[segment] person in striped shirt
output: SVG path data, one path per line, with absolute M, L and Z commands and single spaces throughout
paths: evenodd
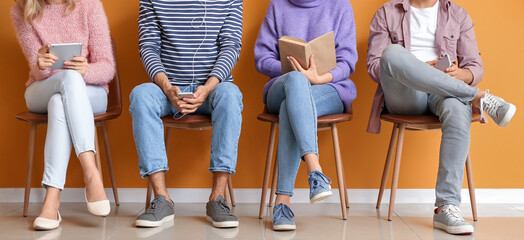
M 152 185 L 155 197 L 147 210 L 136 219 L 136 227 L 157 227 L 163 223 L 174 219 L 173 202 L 168 194 L 165 184 L 165 173 L 168 169 L 167 158 L 163 136 L 163 126 L 161 117 L 172 115 L 177 119 L 189 114 L 210 114 L 212 118 L 213 128 L 209 171 L 213 173 L 213 188 L 206 206 L 206 215 L 214 227 L 238 227 L 238 220 L 231 212 L 224 198 L 228 176 L 235 173 L 238 142 L 241 130 L 242 114 L 242 95 L 237 86 L 233 84 L 232 69 L 238 60 L 241 48 L 243 0 L 140 0 L 138 24 L 139 28 L 139 49 L 143 64 L 152 81 L 135 87 L 130 95 L 130 110 L 133 120 L 133 132 L 139 159 L 140 176 L 149 178 Z M 184 98 L 180 93 L 187 94 Z

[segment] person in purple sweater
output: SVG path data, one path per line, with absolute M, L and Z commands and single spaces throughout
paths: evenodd
M 357 57 L 355 26 L 352 7 L 348 0 L 272 0 L 262 23 L 255 47 L 255 61 L 257 70 L 271 78 L 265 86 L 263 94 L 265 103 L 269 112 L 279 114 L 278 168 L 278 177 L 276 205 L 273 212 L 273 230 L 295 230 L 294 215 L 290 208 L 290 198 L 293 194 L 295 180 L 301 159 L 305 162 L 308 170 L 310 190 L 310 202 L 315 203 L 332 195 L 330 186 L 331 180 L 322 173 L 322 169 L 319 163 L 317 137 L 317 117 L 327 115 L 348 112 L 351 107 L 351 103 L 356 97 L 356 87 L 349 77 L 354 71 Z M 337 61 L 337 67 L 329 72 L 319 75 L 316 70 L 313 55 L 309 69 L 303 69 L 292 56 L 287 58 L 295 71 L 282 75 L 279 52 L 278 39 L 284 36 L 288 36 L 309 41 L 327 33 L 334 30 Z

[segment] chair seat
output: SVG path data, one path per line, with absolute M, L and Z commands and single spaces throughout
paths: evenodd
M 16 115 L 16 118 L 23 121 L 30 122 L 37 124 L 46 124 L 48 120 L 47 114 L 43 114 L 28 112 L 23 112 Z M 109 120 L 117 118 L 120 114 L 120 112 L 104 112 L 106 113 L 96 114 L 94 116 L 94 121 L 96 122 Z
M 212 123 L 211 116 L 209 115 L 187 115 L 182 118 L 177 120 L 173 118 L 173 115 L 169 115 L 161 118 L 163 122 L 164 125 L 171 128 L 184 129 L 200 129 L 198 130 L 208 129 L 212 127 Z
M 437 129 L 441 128 L 442 124 L 437 116 L 433 115 L 418 115 L 412 116 L 406 115 L 386 114 L 382 114 L 380 119 L 389 122 L 399 124 L 406 124 L 408 130 L 426 130 Z M 481 114 L 472 114 L 472 123 L 481 121 Z
M 336 114 L 324 116 L 318 118 L 317 121 L 318 124 L 324 124 L 339 123 L 348 121 L 352 120 L 353 115 L 350 113 L 345 113 L 341 114 Z M 277 114 L 273 114 L 266 112 L 259 114 L 257 117 L 258 120 L 265 122 L 278 123 L 279 119 Z

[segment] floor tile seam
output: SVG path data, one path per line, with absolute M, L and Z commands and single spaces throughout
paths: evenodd
M 406 222 L 402 216 L 400 216 L 395 210 L 393 211 L 395 215 L 399 218 L 400 218 L 400 219 L 412 232 L 413 233 L 420 239 L 422 240 L 423 238 L 418 234 L 419 233 L 414 230 L 416 229 L 414 229 Z

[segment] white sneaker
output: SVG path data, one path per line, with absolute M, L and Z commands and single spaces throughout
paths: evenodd
M 451 234 L 470 234 L 474 232 L 473 226 L 464 220 L 458 207 L 453 205 L 444 205 L 440 213 L 437 213 L 437 209 L 435 209 L 434 219 L 433 220 L 433 224 L 435 228 L 443 230 Z
M 508 125 L 514 115 L 516 111 L 516 106 L 503 100 L 502 98 L 489 94 L 489 90 L 486 90 L 485 94 L 480 100 L 481 111 L 486 112 L 495 122 L 498 126 L 504 127 Z

